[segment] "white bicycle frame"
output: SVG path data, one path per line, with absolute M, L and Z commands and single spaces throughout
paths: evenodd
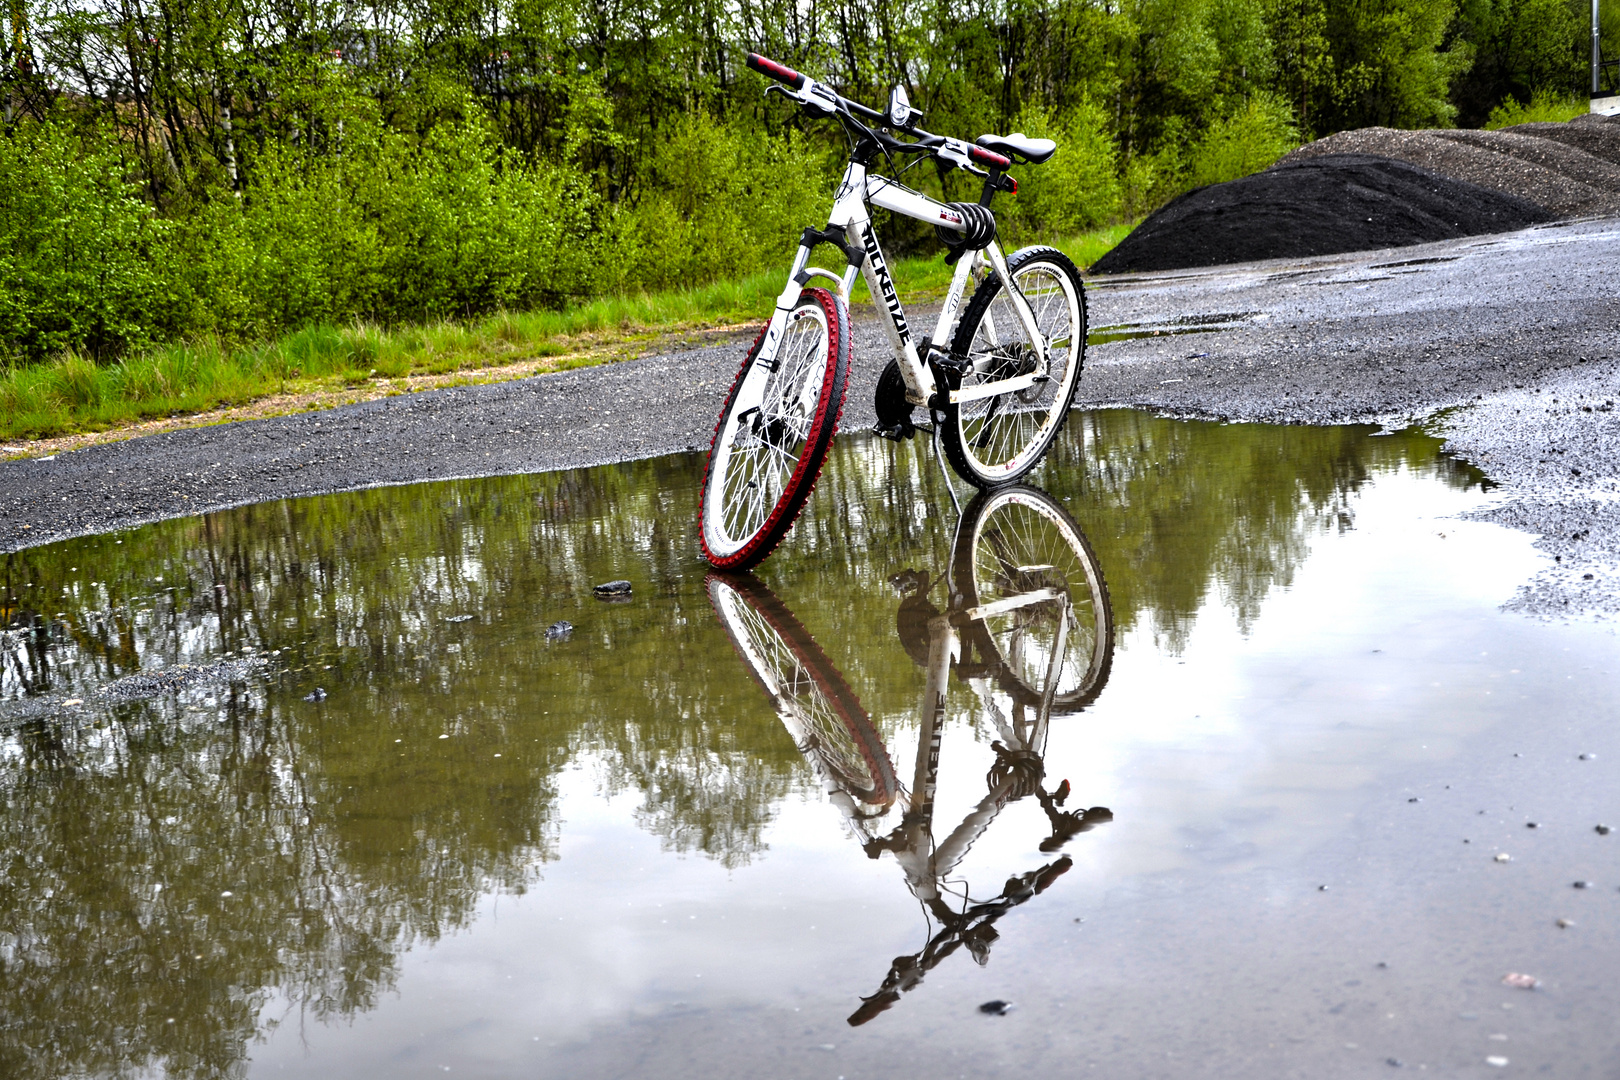
M 849 243 L 865 252 L 859 264 L 850 264 L 843 274 L 808 265 L 812 247 L 801 244 L 761 345 L 759 367 L 772 370 L 788 318 L 808 282 L 819 277 L 832 282 L 847 306 L 857 270 L 864 276 L 878 310 L 907 388 L 907 401 L 924 407 L 934 401 L 938 388 L 926 358 L 931 352 L 949 353 L 948 337 L 954 328 L 967 283 L 976 270 L 987 264 L 1008 286 L 1008 296 L 1028 338 L 1036 347 L 1039 356 L 1035 370 L 1005 379 L 981 383 L 950 392 L 948 401 L 956 403 L 1024 390 L 1047 377 L 1047 345 L 1028 303 L 1011 279 L 1003 253 L 996 242 L 959 260 L 931 339 L 919 350 L 912 337 L 894 282 L 871 221 L 868 203 L 921 221 L 963 231 L 961 215 L 947 205 L 882 176 L 868 174 L 864 164 L 849 162 L 829 216 L 828 229 L 841 228 Z M 759 404 L 743 397 L 749 389 L 745 384 L 739 399 L 744 409 Z M 997 344 L 993 322 L 984 324 L 993 344 Z M 764 380 L 760 379 L 755 393 L 762 393 Z

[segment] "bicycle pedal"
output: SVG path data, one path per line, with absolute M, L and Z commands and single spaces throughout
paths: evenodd
M 896 442 L 900 442 L 912 438 L 916 433 L 917 427 L 906 420 L 889 425 L 878 424 L 873 427 L 873 433 L 880 437 Z

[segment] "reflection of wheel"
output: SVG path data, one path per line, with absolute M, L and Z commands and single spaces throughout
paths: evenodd
M 700 535 L 705 557 L 719 569 L 740 570 L 755 566 L 771 552 L 790 529 L 814 485 L 835 431 L 845 392 L 850 344 L 847 310 L 842 300 L 820 288 L 806 290 L 787 318 L 774 366 L 757 363 L 763 335 L 745 360 L 723 407 L 712 445 L 700 508 Z
M 953 609 L 965 610 L 1031 596 L 1045 590 L 1068 598 L 1071 620 L 1056 675 L 1053 712 L 1074 712 L 1094 701 L 1107 679 L 1113 651 L 1112 615 L 1106 584 L 1096 557 L 1087 539 L 1067 512 L 1044 492 L 1026 486 L 981 493 L 965 512 L 956 537 L 952 556 Z M 1026 705 L 1036 706 L 1043 700 L 1062 603 L 1054 598 L 1010 607 L 974 622 L 969 632 L 982 655 L 999 660 L 995 676 L 1004 689 Z
M 1048 348 L 1048 367 L 1045 379 L 1024 388 L 948 406 L 944 420 L 944 448 L 954 469 L 975 486 L 986 488 L 1011 483 L 1037 465 L 1066 420 L 1083 364 L 1086 330 L 1085 300 L 1080 274 L 1069 259 L 1054 248 L 1038 247 L 1021 250 L 1008 259 L 1009 272 L 1031 307 Z M 964 312 L 952 345 L 952 359 L 965 357 L 968 365 L 954 389 L 969 393 L 976 386 L 1033 372 L 1038 357 L 998 276 L 993 275 L 980 284 Z
M 875 807 L 887 806 L 898 794 L 898 783 L 883 740 L 844 678 L 794 615 L 765 585 L 750 575 L 709 575 L 706 584 L 712 604 L 734 646 L 762 687 L 773 700 L 801 752 L 834 783 L 862 803 Z

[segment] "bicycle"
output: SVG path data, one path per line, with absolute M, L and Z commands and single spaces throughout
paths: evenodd
M 863 275 L 894 353 L 876 387 L 877 434 L 897 440 L 915 435 L 914 409 L 927 407 L 935 449 L 967 483 L 984 491 L 1016 482 L 1040 462 L 1068 415 L 1083 364 L 1086 326 L 1085 293 L 1077 267 L 1055 247 L 1033 246 L 1004 257 L 990 205 L 995 194 L 1018 190 L 1009 168 L 1047 161 L 1058 149 L 1053 140 L 986 134 L 972 144 L 923 131 L 902 87 L 894 87 L 886 114 L 844 98 L 828 86 L 752 52 L 746 66 L 778 81 L 766 90 L 782 92 L 812 117 L 838 119 L 851 141 L 851 152 L 825 229 L 804 228 L 785 286 L 726 397 L 712 442 L 700 505 L 700 538 L 705 559 L 722 571 L 750 570 L 768 556 L 791 529 L 820 473 L 842 410 L 847 385 L 850 343 L 848 299 L 857 274 Z M 912 333 L 872 222 L 871 206 L 934 224 L 954 271 L 935 330 L 919 347 Z M 870 170 L 881 153 L 888 161 L 914 154 L 913 165 L 929 158 L 984 178 L 978 202 L 943 203 Z M 828 243 L 845 255 L 843 274 L 808 264 L 813 250 Z M 809 286 L 821 278 L 834 288 Z M 970 279 L 975 289 L 962 307 Z
M 868 857 L 893 856 L 928 918 L 940 925 L 919 952 L 894 959 L 879 988 L 847 1020 L 858 1027 L 893 1005 L 946 957 L 963 947 L 982 965 L 998 935 L 993 924 L 1004 914 L 1042 892 L 1073 865 L 1067 855 L 1006 880 L 997 896 L 978 901 L 950 877 L 1006 806 L 1029 796 L 1041 806 L 1051 831 L 1037 846 L 1045 854 L 1056 853 L 1075 836 L 1113 819 L 1107 807 L 1067 810 L 1068 780 L 1047 791 L 1044 756 L 1051 718 L 1083 711 L 1100 693 L 1112 668 L 1113 626 L 1107 588 L 1094 553 L 1078 526 L 1057 503 L 1038 489 L 1018 487 L 979 494 L 960 520 L 945 573 L 935 579 L 910 569 L 890 579 L 902 596 L 895 623 L 904 649 L 927 673 L 918 708 L 921 722 L 914 776 L 909 790 L 900 786 L 885 742 L 845 679 L 786 605 L 753 575 L 711 574 L 706 582 L 711 602 L 735 649 L 771 699 L 801 754 Z M 986 775 L 986 793 L 955 828 L 936 841 L 933 824 L 946 713 L 946 685 L 952 673 L 976 691 L 996 759 Z M 928 598 L 940 581 L 946 582 L 947 611 L 941 612 Z

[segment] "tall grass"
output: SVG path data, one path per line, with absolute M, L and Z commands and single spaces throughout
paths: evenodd
M 283 392 L 341 388 L 383 378 L 477 370 L 537 358 L 555 357 L 558 368 L 595 362 L 594 346 L 635 341 L 636 336 L 761 321 L 780 291 L 787 258 L 780 268 L 692 288 L 633 293 L 581 303 L 556 311 L 504 312 L 465 322 L 448 321 L 387 329 L 364 321 L 342 326 L 316 325 L 264 343 L 234 346 L 209 338 L 132 353 L 113 363 L 100 364 L 72 351 L 44 363 L 0 369 L 0 439 L 11 441 L 121 426 L 149 419 L 244 404 Z M 939 257 L 898 259 L 893 270 L 907 302 L 924 302 L 945 292 L 953 271 Z M 1058 244 L 1078 265 L 1088 266 L 1122 240 L 1133 226 L 1124 223 L 1084 233 Z M 851 297 L 858 304 L 870 299 L 859 281 Z

